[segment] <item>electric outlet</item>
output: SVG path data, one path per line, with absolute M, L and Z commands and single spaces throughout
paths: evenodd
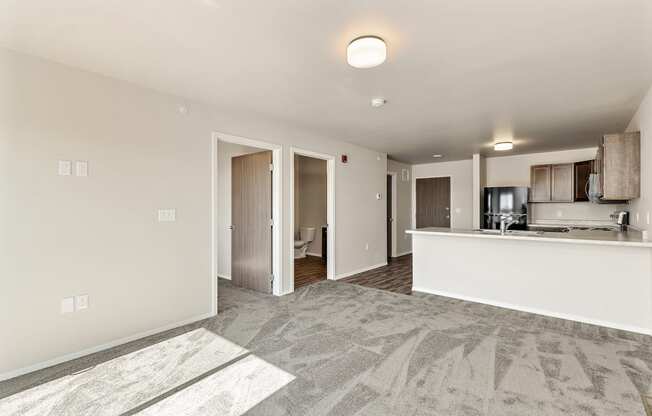
M 367 242 L 365 245 L 365 250 L 369 251 L 367 250 L 369 250 L 369 245 Z
M 61 304 L 61 314 L 65 314 L 74 312 L 75 308 L 74 302 L 74 298 L 73 297 L 70 297 L 62 299 Z
M 87 309 L 89 306 L 89 296 L 86 294 L 82 295 L 79 295 L 75 296 L 75 310 L 79 311 L 80 310 Z

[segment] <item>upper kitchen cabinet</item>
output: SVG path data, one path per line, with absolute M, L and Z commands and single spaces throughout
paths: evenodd
M 600 174 L 601 179 L 600 184 L 603 201 L 625 201 L 640 197 L 640 132 L 635 133 L 611 134 L 604 136 L 597 152 L 595 171 Z
M 574 202 L 574 167 L 572 163 L 568 163 L 566 164 L 556 164 L 551 166 L 551 202 Z
M 531 166 L 531 172 L 530 179 L 531 181 L 530 202 L 574 202 L 574 167 L 572 163 L 566 164 L 551 164 Z
M 588 194 L 587 195 L 590 175 L 593 170 L 594 161 L 591 160 L 574 163 L 574 201 L 578 202 L 585 201 L 589 201 Z
M 551 165 L 537 165 L 535 166 L 531 166 L 530 179 L 531 183 L 530 196 L 530 202 L 550 202 L 551 196 Z

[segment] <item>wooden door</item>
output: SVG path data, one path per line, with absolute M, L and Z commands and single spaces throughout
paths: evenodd
M 386 223 L 387 231 L 387 258 L 390 259 L 392 254 L 392 224 L 393 220 L 392 203 L 392 176 L 387 174 L 386 188 L 387 188 L 386 192 L 387 220 L 387 225 Z
M 565 164 L 556 164 L 551 166 L 551 201 L 556 202 L 573 202 L 574 198 L 574 171 L 572 162 Z
M 593 166 L 593 160 L 577 162 L 574 165 L 574 201 L 588 201 L 588 197 L 587 193 L 589 177 L 592 172 Z
M 531 183 L 530 196 L 530 202 L 549 202 L 551 198 L 551 165 L 537 165 L 531 167 L 530 178 Z
M 272 287 L 272 227 L 271 223 L 272 215 L 272 173 L 270 168 L 272 161 L 272 151 L 266 151 L 258 153 L 245 155 L 232 158 L 232 256 L 231 263 L 232 281 L 234 285 L 270 294 Z
M 450 228 L 450 177 L 440 177 L 438 178 L 422 178 L 416 179 L 416 224 L 417 228 L 433 227 L 439 227 Z

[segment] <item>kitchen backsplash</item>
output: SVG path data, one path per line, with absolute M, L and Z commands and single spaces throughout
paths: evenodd
M 587 202 L 577 202 L 575 203 L 533 203 L 529 204 L 528 214 L 530 223 L 537 222 L 581 223 L 590 222 L 613 223 L 609 216 L 615 211 L 624 210 L 629 210 L 628 204 L 598 204 Z

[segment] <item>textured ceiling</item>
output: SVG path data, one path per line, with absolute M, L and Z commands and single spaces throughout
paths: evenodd
M 207 0 L 129 1 L 81 0 L 7 0 L 0 3 L 0 45 L 181 96 L 208 102 L 223 111 L 251 112 L 252 116 L 276 120 L 384 152 L 397 159 L 412 162 L 431 162 L 433 153 L 444 154 L 443 160 L 467 158 L 476 151 L 490 155 L 493 138 L 513 138 L 517 146 L 511 154 L 595 145 L 602 133 L 624 130 L 652 81 L 652 2 L 648 0 L 418 0 L 403 2 L 393 0 L 355 1 L 306 0 L 258 1 Z M 348 41 L 362 34 L 381 35 L 388 43 L 388 60 L 381 67 L 363 70 L 347 67 L 345 53 Z M 389 103 L 380 109 L 370 108 L 369 99 L 382 95 Z

